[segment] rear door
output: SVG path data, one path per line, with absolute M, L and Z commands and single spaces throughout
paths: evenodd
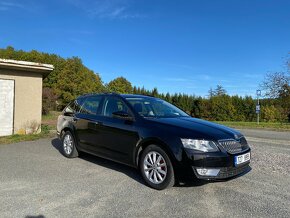
M 13 130 L 14 110 L 14 80 L 6 80 L 0 79 L 0 129 L 0 136 L 12 135 L 13 134 Z

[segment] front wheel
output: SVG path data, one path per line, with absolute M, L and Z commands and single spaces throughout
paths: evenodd
M 140 160 L 140 169 L 143 177 L 147 184 L 151 187 L 155 189 L 161 190 L 173 186 L 175 182 L 174 172 L 173 167 L 171 161 L 169 157 L 163 149 L 156 145 L 148 145 L 142 153 Z

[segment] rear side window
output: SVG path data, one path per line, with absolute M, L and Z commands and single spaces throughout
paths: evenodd
M 84 114 L 88 114 L 95 115 L 98 113 L 99 108 L 102 98 L 102 96 L 90 96 L 92 97 L 87 97 L 84 101 L 84 102 L 80 110 L 80 113 Z

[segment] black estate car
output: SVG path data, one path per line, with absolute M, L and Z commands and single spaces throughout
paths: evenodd
M 176 179 L 182 172 L 195 178 L 210 180 L 224 179 L 236 176 L 248 170 L 251 156 L 250 148 L 244 136 L 236 130 L 204 120 L 193 118 L 178 108 L 163 100 L 152 97 L 140 95 L 106 93 L 104 94 L 90 94 L 79 97 L 68 105 L 58 118 L 57 131 L 59 137 L 62 141 L 63 154 L 69 158 L 77 157 L 80 152 L 85 152 L 126 164 L 140 169 L 142 175 L 147 184 L 156 189 L 164 189 L 174 185 Z

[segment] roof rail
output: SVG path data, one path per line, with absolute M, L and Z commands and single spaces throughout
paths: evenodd
M 150 97 L 159 98 L 155 96 L 150 94 L 139 94 L 142 95 Z
M 87 93 L 80 96 L 96 95 L 107 94 L 118 95 L 120 94 L 113 92 L 101 92 L 99 93 Z
M 104 92 L 99 94 L 107 94 L 120 95 L 118 93 L 114 92 Z

